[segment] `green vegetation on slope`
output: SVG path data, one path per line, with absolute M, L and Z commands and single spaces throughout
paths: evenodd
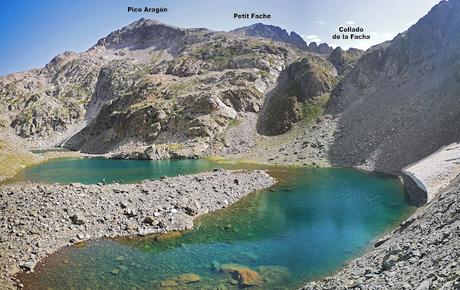
M 308 124 L 315 120 L 323 114 L 326 108 L 326 105 L 330 98 L 331 93 L 325 93 L 308 100 L 303 103 L 300 103 L 301 107 L 300 111 L 301 109 L 302 120 Z
M 13 176 L 19 171 L 25 167 L 36 163 L 40 160 L 34 155 L 26 151 L 19 150 L 15 150 L 15 146 L 13 146 L 5 141 L 0 140 L 0 181 L 4 180 Z
M 265 110 L 262 112 L 258 122 L 258 131 L 265 135 L 276 135 L 285 133 L 293 127 L 293 124 L 302 120 L 307 124 L 315 120 L 323 114 L 333 89 L 337 84 L 335 69 L 332 64 L 322 57 L 310 55 L 308 56 L 298 60 L 292 64 L 282 72 L 277 87 L 270 94 L 265 103 Z

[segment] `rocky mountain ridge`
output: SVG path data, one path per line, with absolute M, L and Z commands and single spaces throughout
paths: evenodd
M 331 147 L 330 156 L 333 163 L 365 167 L 383 172 L 398 173 L 400 169 L 428 155 L 443 146 L 458 141 L 460 137 L 457 120 L 460 116 L 460 104 L 457 99 L 460 88 L 460 79 L 458 75 L 460 64 L 458 56 L 460 44 L 460 0 L 442 1 L 406 32 L 400 34 L 391 41 L 371 48 L 365 52 L 342 82 L 331 100 L 327 111 L 336 116 L 340 130 Z
M 67 134 L 59 140 L 66 147 L 88 153 L 103 153 L 118 152 L 115 156 L 130 158 L 129 151 L 137 151 L 133 156 L 153 156 L 142 151 L 153 145 L 162 145 L 162 153 L 154 154 L 156 158 L 179 157 L 199 157 L 220 152 L 244 152 L 240 149 L 219 149 L 235 143 L 224 141 L 228 133 L 242 124 L 251 132 L 271 136 L 285 133 L 295 126 L 305 127 L 307 137 L 322 131 L 315 147 L 324 149 L 320 158 L 332 164 L 361 167 L 396 174 L 405 166 L 458 139 L 456 120 L 460 111 L 455 95 L 459 88 L 458 73 L 458 29 L 459 25 L 458 0 L 441 2 L 414 26 L 394 39 L 363 52 L 355 49 L 345 51 L 338 47 L 326 55 L 316 55 L 310 52 L 297 36 L 278 27 L 256 24 L 227 33 L 201 29 L 183 29 L 146 19 L 141 19 L 108 35 L 87 51 L 80 54 L 69 52 L 59 55 L 43 68 L 0 78 L 0 106 L 2 121 L 27 140 L 42 140 L 58 134 Z M 301 164 L 308 164 L 311 158 L 306 155 Z M 254 145 L 243 150 L 258 150 L 258 146 Z M 321 122 L 326 114 L 328 122 Z M 302 157 L 302 149 L 296 155 Z
M 87 51 L 82 53 L 66 52 L 57 56 L 43 68 L 6 76 L 0 78 L 0 109 L 3 113 L 3 119 L 17 134 L 36 145 L 52 136 L 63 135 L 58 139 L 61 145 L 87 153 L 106 153 L 126 147 L 130 148 L 161 143 L 168 144 L 165 156 L 176 156 L 189 157 L 203 154 L 233 124 L 238 123 L 238 116 L 246 112 L 258 113 L 264 102 L 265 93 L 276 84 L 279 75 L 291 62 L 313 57 L 309 53 L 281 40 L 274 41 L 266 37 L 253 37 L 234 32 L 217 32 L 204 29 L 184 29 L 164 24 L 154 20 L 141 19 L 101 39 Z M 262 25 L 278 32 L 285 31 L 278 27 Z M 300 40 L 295 33 L 290 33 L 295 39 Z
M 239 152 L 231 158 L 258 155 L 264 163 L 343 165 L 396 174 L 404 167 L 422 158 L 443 146 L 459 140 L 458 120 L 460 116 L 460 104 L 457 99 L 460 88 L 460 31 L 460 0 L 441 2 L 407 31 L 391 40 L 365 51 L 336 49 L 327 55 L 317 55 L 286 41 L 271 39 L 271 32 L 254 36 L 197 29 L 182 29 L 143 19 L 111 34 L 84 53 L 67 52 L 56 57 L 44 68 L 0 77 L 0 128 L 13 131 L 26 140 L 41 140 L 69 131 L 71 126 L 84 127 L 62 143 L 69 148 L 92 153 L 111 153 L 118 158 L 146 158 L 150 159 L 199 157 L 218 152 Z M 458 256 L 458 179 L 453 184 L 388 237 L 376 243 L 374 251 L 356 260 L 333 277 L 306 285 L 304 289 L 339 288 L 457 289 L 459 283 Z M 251 139 L 250 146 L 241 146 L 245 139 Z M 236 137 L 237 142 L 228 142 L 228 137 Z
M 230 31 L 232 33 L 249 36 L 260 37 L 266 38 L 291 44 L 299 48 L 299 49 L 306 50 L 313 53 L 323 54 L 327 55 L 331 53 L 333 49 L 326 43 L 321 43 L 318 45 L 315 41 L 307 44 L 303 38 L 292 30 L 289 34 L 286 30 L 276 26 L 258 23 L 243 27 Z

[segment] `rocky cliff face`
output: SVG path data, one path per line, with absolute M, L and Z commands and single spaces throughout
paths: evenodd
M 192 146 L 192 153 L 200 153 L 233 123 L 239 113 L 250 112 L 258 113 L 263 104 L 265 91 L 275 82 L 280 72 L 293 60 L 305 53 L 290 45 L 264 38 L 255 38 L 234 33 L 215 32 L 204 29 L 183 29 L 163 24 L 153 20 L 140 19 L 100 40 L 86 52 L 80 53 L 67 52 L 58 56 L 43 68 L 0 78 L 0 107 L 7 117 L 3 120 L 22 138 L 42 140 L 61 132 L 68 132 L 71 125 L 83 126 L 82 130 L 63 142 L 66 147 L 88 153 L 106 153 L 127 144 L 146 145 L 157 143 L 179 143 Z M 193 152 L 199 147 L 199 152 Z
M 118 145 L 132 141 L 148 144 L 155 143 L 157 139 L 169 142 L 184 143 L 191 141 L 198 141 L 206 143 L 225 130 L 239 112 L 258 112 L 263 102 L 263 92 L 285 66 L 289 58 L 297 52 L 282 45 L 262 40 L 233 38 L 221 33 L 214 33 L 201 40 L 183 47 L 170 61 L 155 63 L 144 63 L 137 71 L 139 75 L 137 79 L 130 78 L 126 80 L 133 83 L 123 85 L 124 90 L 115 90 L 119 95 L 103 98 L 110 101 L 105 103 L 96 118 L 83 130 L 66 142 L 69 147 L 92 153 L 104 153 L 115 149 Z M 112 70 L 117 70 L 117 66 L 112 66 Z M 111 90 L 104 89 L 105 94 Z M 111 89 L 115 87 L 111 81 Z
M 460 103 L 457 98 L 460 87 L 459 69 L 460 27 L 460 1 L 453 0 L 440 2 L 424 17 L 406 32 L 399 35 L 391 41 L 371 48 L 360 58 L 355 67 L 342 83 L 330 103 L 329 109 L 338 119 L 340 131 L 331 147 L 330 158 L 336 163 L 371 168 L 386 172 L 396 173 L 404 167 L 430 154 L 442 146 L 458 141 L 460 137 L 458 122 L 460 115 Z
M 359 58 L 363 55 L 364 51 L 355 48 L 351 48 L 347 50 L 343 50 L 341 47 L 337 47 L 331 52 L 327 58 L 336 68 L 342 75 L 346 75 L 348 71 L 352 69 Z
M 3 116 L 20 137 L 47 137 L 56 132 L 61 132 L 67 130 L 68 126 L 83 119 L 85 106 L 89 100 L 92 93 L 91 87 L 95 85 L 97 78 L 96 70 L 101 66 L 100 61 L 85 57 L 79 58 L 73 53 L 68 52 L 56 57 L 44 68 L 11 75 L 0 78 L 0 109 Z
M 336 75 L 337 77 L 336 68 L 325 59 L 321 57 L 310 55 L 293 63 L 282 72 L 274 89 L 268 93 L 263 109 L 259 115 L 258 124 L 257 128 L 260 133 L 266 135 L 278 135 L 286 132 L 292 128 L 293 124 L 302 120 L 313 120 L 320 116 L 323 112 L 332 90 L 337 82 Z
M 258 132 L 265 135 L 283 134 L 297 123 L 308 131 L 322 132 L 323 123 L 334 131 L 320 143 L 328 152 L 323 157 L 334 164 L 363 167 L 393 173 L 447 144 L 457 141 L 460 137 L 457 122 L 460 112 L 457 94 L 460 89 L 459 57 L 460 35 L 460 0 L 442 1 L 410 29 L 393 40 L 374 47 L 363 53 L 354 49 L 346 50 L 311 44 L 307 49 L 296 35 L 274 26 L 257 24 L 239 29 L 230 33 L 210 31 L 206 29 L 182 29 L 150 20 L 142 19 L 110 34 L 86 52 L 79 54 L 68 52 L 58 56 L 43 68 L 0 78 L 0 107 L 3 123 L 7 123 L 18 135 L 28 139 L 46 139 L 60 132 L 69 132 L 72 125 L 84 128 L 63 142 L 67 147 L 89 153 L 105 153 L 131 146 L 147 146 L 166 143 L 172 145 L 163 156 L 178 156 L 176 151 L 181 148 L 180 156 L 202 156 L 212 146 L 224 146 L 223 137 L 229 129 L 241 122 L 241 116 L 253 113 L 250 124 L 243 122 L 250 132 L 254 132 L 256 119 Z M 328 121 L 309 127 L 310 122 L 325 114 Z M 327 57 L 307 52 L 312 49 L 322 53 L 329 49 Z M 308 164 L 306 156 L 302 162 Z

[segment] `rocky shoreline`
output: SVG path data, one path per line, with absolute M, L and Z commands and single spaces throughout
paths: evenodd
M 20 271 L 32 271 L 38 261 L 44 257 L 63 247 L 86 240 L 121 236 L 158 234 L 189 229 L 193 226 L 193 219 L 201 214 L 208 213 L 228 206 L 251 192 L 266 188 L 274 184 L 276 180 L 263 171 L 230 171 L 217 169 L 211 172 L 188 176 L 180 176 L 151 181 L 144 181 L 138 184 L 127 184 L 93 185 L 73 184 L 67 185 L 53 184 L 19 183 L 0 187 L 0 206 L 2 213 L 0 217 L 0 285 L 8 290 L 22 285 L 11 276 Z
M 447 289 L 460 288 L 460 237 L 460 146 L 454 145 L 435 152 L 440 147 L 460 140 L 458 93 L 460 89 L 458 54 L 460 47 L 460 0 L 442 1 L 415 24 L 391 40 L 371 47 L 366 52 L 306 44 L 298 35 L 270 25 L 257 24 L 227 32 L 196 28 L 181 28 L 143 18 L 111 33 L 84 52 L 63 52 L 41 68 L 0 76 L 0 181 L 11 177 L 21 169 L 53 157 L 79 153 L 53 153 L 38 156 L 25 149 L 60 145 L 89 154 L 100 154 L 108 158 L 151 160 L 219 156 L 238 161 L 247 160 L 265 164 L 311 166 L 344 166 L 402 176 L 412 202 L 421 207 L 395 231 L 377 242 L 374 249 L 349 263 L 331 277 L 307 284 L 303 289 Z M 191 176 L 170 178 L 133 185 L 51 185 L 24 183 L 0 186 L 0 283 L 13 287 L 11 275 L 20 270 L 31 270 L 39 259 L 61 247 L 83 240 L 124 235 L 139 235 L 191 228 L 194 216 L 224 207 L 250 192 L 270 186 L 275 181 L 265 173 L 218 171 Z
M 460 183 L 457 184 L 442 192 L 428 204 L 418 209 L 413 215 L 390 234 L 375 242 L 373 249 L 365 255 L 350 262 L 342 269 L 331 276 L 318 281 L 306 284 L 301 290 L 314 289 L 423 289 L 460 289 L 460 226 Z
M 373 249 L 361 257 L 353 260 L 335 274 L 322 280 L 306 284 L 301 290 L 320 289 L 415 289 L 419 290 L 438 289 L 446 290 L 453 289 L 460 289 L 460 176 L 458 160 L 460 147 L 458 143 L 454 143 L 443 148 L 415 163 L 404 168 L 402 178 L 407 189 L 410 200 L 416 204 L 423 204 L 414 214 L 391 233 L 375 242 Z

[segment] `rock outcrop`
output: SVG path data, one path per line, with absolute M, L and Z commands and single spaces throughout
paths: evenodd
M 333 48 L 326 43 L 320 43 L 319 45 L 315 42 L 310 42 L 307 49 L 311 52 L 319 54 L 328 55 L 333 51 Z
M 423 205 L 435 198 L 439 192 L 453 183 L 458 176 L 460 176 L 460 143 L 454 143 L 444 147 L 430 155 L 419 161 L 406 167 L 402 171 L 402 177 L 408 191 L 411 202 L 417 205 Z
M 303 38 L 293 31 L 289 33 L 284 29 L 277 26 L 264 24 L 260 23 L 256 23 L 249 26 L 239 28 L 231 31 L 233 33 L 249 36 L 261 37 L 283 42 L 291 44 L 301 49 L 308 49 L 308 45 L 303 39 Z
M 272 91 L 268 93 L 263 109 L 259 115 L 257 127 L 260 133 L 266 135 L 276 135 L 284 133 L 292 128 L 293 124 L 303 119 L 314 120 L 322 114 L 329 98 L 330 94 L 337 82 L 336 77 L 336 70 L 325 58 L 318 56 L 308 56 L 293 63 L 282 72 L 278 80 L 277 85 Z
M 293 30 L 289 33 L 284 29 L 277 26 L 259 23 L 248 26 L 243 27 L 230 31 L 232 33 L 249 36 L 266 38 L 294 45 L 300 49 L 308 51 L 314 53 L 318 54 L 329 55 L 334 49 L 326 43 L 320 43 L 319 46 L 316 42 L 312 42 L 308 45 L 303 38 L 295 32 Z
M 248 36 L 237 33 L 216 32 L 205 29 L 183 29 L 146 19 L 141 19 L 97 41 L 96 45 L 82 53 L 66 52 L 56 57 L 43 68 L 7 76 L 0 78 L 0 111 L 4 112 L 5 120 L 16 134 L 28 140 L 55 140 L 54 135 L 70 135 L 60 141 L 66 147 L 86 153 L 108 153 L 134 143 L 133 151 L 138 147 L 164 143 L 203 144 L 212 145 L 236 118 L 239 113 L 251 112 L 258 113 L 263 104 L 265 91 L 273 85 L 281 71 L 294 59 L 306 53 L 280 39 L 271 39 Z M 302 40 L 297 34 L 291 33 L 294 43 Z M 78 132 L 69 133 L 73 127 L 83 129 Z
M 341 74 L 346 74 L 349 70 L 353 68 L 354 63 L 363 55 L 364 51 L 355 48 L 351 48 L 347 50 L 343 50 L 341 47 L 337 47 L 330 53 L 327 59 L 334 65 Z

